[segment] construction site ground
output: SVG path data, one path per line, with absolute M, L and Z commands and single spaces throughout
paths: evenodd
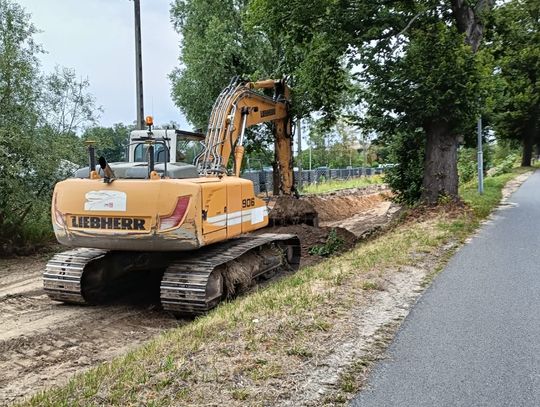
M 41 274 L 48 259 L 52 254 L 0 260 L 0 386 L 0 406 L 18 401 L 24 397 L 51 386 L 64 383 L 76 372 L 80 372 L 132 349 L 164 330 L 192 322 L 188 320 L 178 320 L 161 310 L 156 299 L 137 293 L 124 293 L 115 303 L 91 307 L 66 305 L 51 301 L 42 290 Z M 398 209 L 389 199 L 389 192 L 384 186 L 374 185 L 366 188 L 341 191 L 318 196 L 308 196 L 301 198 L 312 204 L 319 213 L 320 227 L 300 225 L 274 227 L 270 230 L 297 234 L 302 242 L 302 265 L 314 265 L 325 258 L 308 253 L 311 247 L 325 244 L 330 231 L 334 228 L 341 241 L 337 251 L 341 252 L 352 248 L 356 241 L 388 225 Z

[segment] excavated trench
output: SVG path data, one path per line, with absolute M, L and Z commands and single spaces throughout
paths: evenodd
M 148 289 L 148 280 L 140 279 L 138 284 L 133 284 L 111 303 L 95 306 L 70 306 L 51 301 L 42 290 L 41 275 L 49 256 L 42 256 L 0 260 L 0 373 L 0 405 L 9 404 L 53 385 L 66 382 L 70 376 L 108 360 L 146 341 L 162 331 L 188 323 L 190 320 L 178 320 L 160 309 L 156 290 Z M 318 214 L 319 227 L 302 223 L 286 226 L 277 225 L 263 230 L 298 234 L 302 247 L 302 265 L 315 264 L 324 258 L 308 253 L 311 247 L 325 244 L 332 229 L 342 242 L 336 252 L 348 251 L 359 239 L 388 224 L 397 210 L 389 201 L 387 190 L 379 185 L 366 188 L 323 195 L 302 197 L 302 202 L 313 206 Z

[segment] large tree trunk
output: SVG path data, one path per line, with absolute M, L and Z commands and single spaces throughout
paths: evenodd
M 442 122 L 433 122 L 424 127 L 427 136 L 423 182 L 422 200 L 428 204 L 437 204 L 440 197 L 447 197 L 457 201 L 458 197 L 457 147 L 458 146 L 457 135 L 451 133 L 448 123 Z
M 534 144 L 532 134 L 528 133 L 525 137 L 522 144 L 523 146 L 522 157 L 521 166 L 531 166 L 532 155 L 533 151 L 533 146 Z
M 533 116 L 530 120 L 525 127 L 524 131 L 522 144 L 523 148 L 521 166 L 531 166 L 532 162 L 533 148 L 535 143 L 538 143 L 540 133 L 540 129 L 537 123 L 536 115 L 534 113 Z

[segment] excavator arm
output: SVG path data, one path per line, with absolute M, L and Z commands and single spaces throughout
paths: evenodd
M 274 131 L 276 158 L 280 182 L 280 194 L 291 195 L 294 189 L 292 158 L 292 128 L 289 110 L 289 89 L 284 80 L 267 80 L 256 82 L 247 82 L 234 79 L 220 94 L 213 107 L 205 140 L 205 148 L 197 158 L 196 163 L 200 174 L 204 176 L 213 176 L 226 173 L 230 157 L 233 156 L 234 170 L 234 175 L 239 177 L 244 153 L 243 146 L 246 128 L 265 122 L 274 122 Z M 274 97 L 269 97 L 257 91 L 259 89 L 274 89 Z

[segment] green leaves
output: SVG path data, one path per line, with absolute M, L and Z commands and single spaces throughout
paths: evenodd
M 89 128 L 83 133 L 82 138 L 83 141 L 91 140 L 96 142 L 95 146 L 96 150 L 96 157 L 104 156 L 108 162 L 118 162 L 127 160 L 127 151 L 129 140 L 129 134 L 132 128 L 120 123 L 118 123 L 113 125 L 113 127 L 93 127 Z M 83 153 L 84 161 L 86 158 L 86 153 Z M 78 142 L 82 145 L 82 142 Z
M 346 91 L 349 77 L 345 68 L 343 57 L 348 45 L 339 26 L 340 20 L 334 0 L 319 0 L 312 2 L 275 0 L 227 1 L 221 2 L 193 0 L 174 3 L 172 10 L 173 23 L 183 38 L 180 60 L 182 65 L 171 74 L 173 99 L 195 126 L 205 128 L 214 101 L 220 91 L 235 74 L 254 80 L 269 78 L 280 78 L 286 75 L 293 76 L 293 114 L 303 116 L 312 111 L 320 110 L 331 119 L 342 105 L 343 99 L 342 94 Z
M 36 31 L 29 17 L 20 6 L 10 0 L 0 0 L 0 254 L 14 250 L 25 251 L 27 241 L 38 242 L 51 237 L 50 212 L 51 193 L 55 182 L 67 176 L 74 165 L 69 162 L 82 162 L 81 141 L 76 133 L 93 122 L 99 110 L 95 107 L 93 98 L 88 92 L 88 80 L 78 80 L 74 71 L 60 68 L 50 75 L 40 73 L 39 56 L 42 51 L 32 38 Z
M 503 137 L 522 141 L 527 150 L 528 155 L 531 155 L 532 144 L 540 142 L 540 6 L 537 1 L 525 0 L 515 0 L 502 5 L 495 10 L 494 31 L 490 47 L 496 59 L 495 75 L 499 85 L 495 108 L 495 126 L 498 133 Z
M 174 25 L 183 37 L 180 60 L 181 66 L 171 73 L 170 77 L 173 85 L 172 95 L 175 102 L 185 114 L 190 122 L 197 128 L 206 128 L 212 106 L 219 93 L 229 82 L 233 76 L 239 75 L 245 77 L 254 72 L 256 67 L 261 67 L 260 59 L 266 49 L 264 43 L 257 41 L 257 37 L 244 29 L 241 18 L 244 7 L 243 2 L 190 0 L 174 3 L 171 12 Z

